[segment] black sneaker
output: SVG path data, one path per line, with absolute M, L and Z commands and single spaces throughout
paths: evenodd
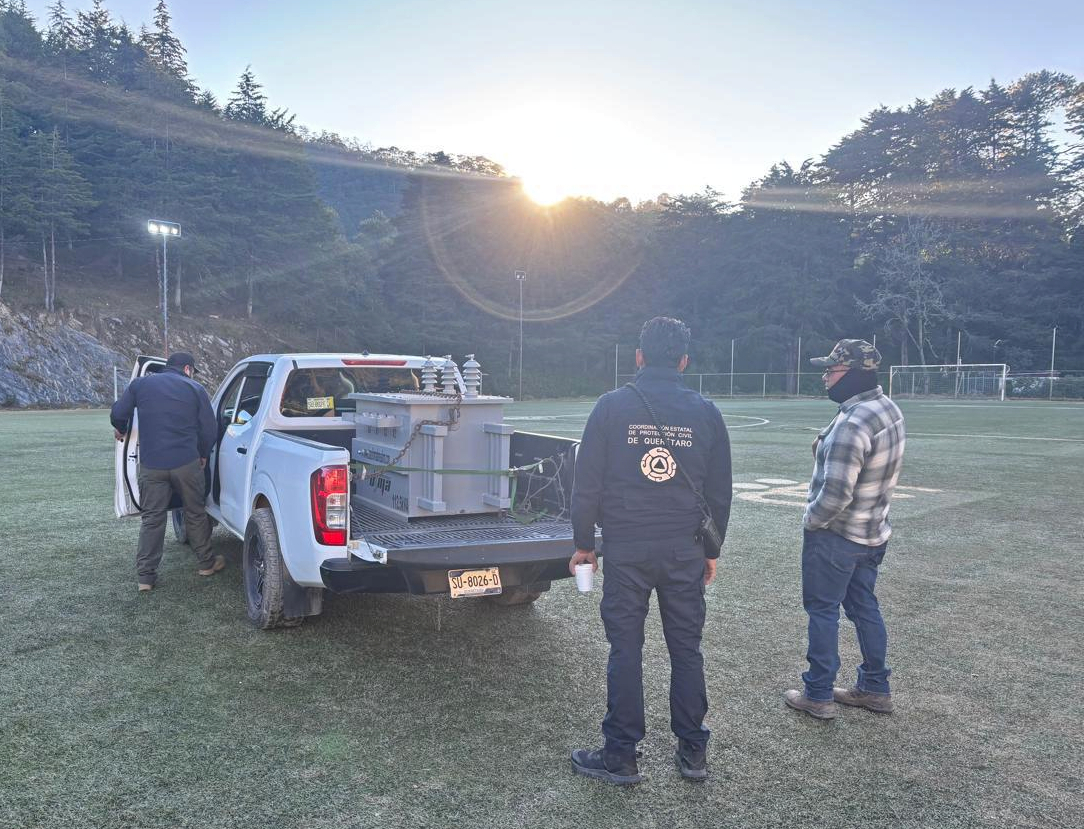
M 706 779 L 708 775 L 706 764 L 706 746 L 698 746 L 681 739 L 675 754 L 675 762 L 682 776 L 690 781 L 701 781 Z
M 642 781 L 635 758 L 630 758 L 618 764 L 611 762 L 612 768 L 608 766 L 603 757 L 603 751 L 599 749 L 594 750 L 578 749 L 573 751 L 570 757 L 573 769 L 576 773 L 601 780 L 619 786 L 636 784 Z

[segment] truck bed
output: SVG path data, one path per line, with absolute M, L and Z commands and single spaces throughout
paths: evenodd
M 517 474 L 517 511 L 543 516 L 525 523 L 509 512 L 467 515 L 445 515 L 410 519 L 388 515 L 356 495 L 351 496 L 350 541 L 364 544 L 343 558 L 325 559 L 320 568 L 324 585 L 335 592 L 381 592 L 448 593 L 449 570 L 498 567 L 505 589 L 524 585 L 534 590 L 547 590 L 551 581 L 569 577 L 568 562 L 573 552 L 573 536 L 567 505 L 572 486 L 576 443 L 570 439 L 516 432 L 511 439 L 512 464 L 522 470 Z
M 568 519 L 542 518 L 526 524 L 505 513 L 462 516 L 445 516 L 412 520 L 408 523 L 389 518 L 354 496 L 351 502 L 351 539 L 361 539 L 387 549 L 389 563 L 419 566 L 472 566 L 490 562 L 511 563 L 535 560 L 551 556 L 568 558 L 572 553 L 572 528 Z

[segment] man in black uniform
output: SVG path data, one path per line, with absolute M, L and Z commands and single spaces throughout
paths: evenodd
M 603 749 L 572 751 L 574 771 L 620 785 L 640 782 L 635 746 L 644 736 L 642 653 L 645 620 L 652 589 L 656 592 L 671 664 L 670 704 L 672 729 L 678 739 L 676 760 L 682 776 L 694 780 L 706 778 L 706 747 L 710 731 L 702 724 L 708 707 L 700 642 L 705 618 L 704 589 L 715 577 L 717 552 L 707 553 L 697 536 L 702 517 L 699 500 L 679 467 L 702 493 L 721 533 L 725 534 L 731 505 L 732 487 L 729 436 L 718 408 L 682 383 L 680 377 L 688 362 L 689 329 L 679 320 L 657 316 L 642 327 L 635 389 L 624 387 L 601 396 L 588 419 L 577 458 L 571 508 L 576 550 L 569 567 L 589 561 L 596 568 L 595 525 L 602 527 L 605 574 L 601 614 L 610 648 L 607 672 L 607 711 L 601 727 L 606 741 Z M 661 436 L 636 389 L 646 398 L 665 433 Z
M 112 408 L 110 417 L 118 442 L 124 439 L 136 409 L 139 415 L 139 481 L 141 524 L 137 555 L 138 590 L 151 591 L 157 580 L 157 570 L 162 557 L 167 514 L 174 491 L 180 495 L 184 508 L 185 525 L 189 542 L 199 562 L 198 575 L 210 576 L 225 568 L 224 556 L 213 556 L 210 544 L 211 529 L 205 509 L 206 492 L 204 470 L 209 453 L 217 438 L 216 421 L 206 390 L 192 378 L 196 370 L 193 357 L 181 351 L 170 356 L 163 371 L 133 380 Z

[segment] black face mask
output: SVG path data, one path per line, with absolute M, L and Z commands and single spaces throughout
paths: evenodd
M 828 389 L 828 395 L 831 400 L 839 404 L 856 395 L 876 388 L 878 384 L 877 372 L 852 368 L 834 385 Z

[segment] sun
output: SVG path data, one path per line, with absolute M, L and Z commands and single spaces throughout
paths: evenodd
M 539 206 L 553 206 L 567 199 L 589 198 L 607 202 L 623 194 L 643 168 L 644 159 L 652 156 L 633 140 L 629 121 L 619 114 L 602 112 L 597 107 L 571 97 L 559 99 L 525 97 L 514 108 L 501 111 L 499 121 L 493 124 L 494 141 L 505 144 L 506 149 L 497 154 L 508 172 L 518 178 L 524 195 Z
M 547 207 L 559 203 L 572 195 L 567 188 L 562 186 L 560 182 L 550 177 L 533 178 L 533 177 L 521 180 L 521 186 L 525 195 L 538 205 Z

